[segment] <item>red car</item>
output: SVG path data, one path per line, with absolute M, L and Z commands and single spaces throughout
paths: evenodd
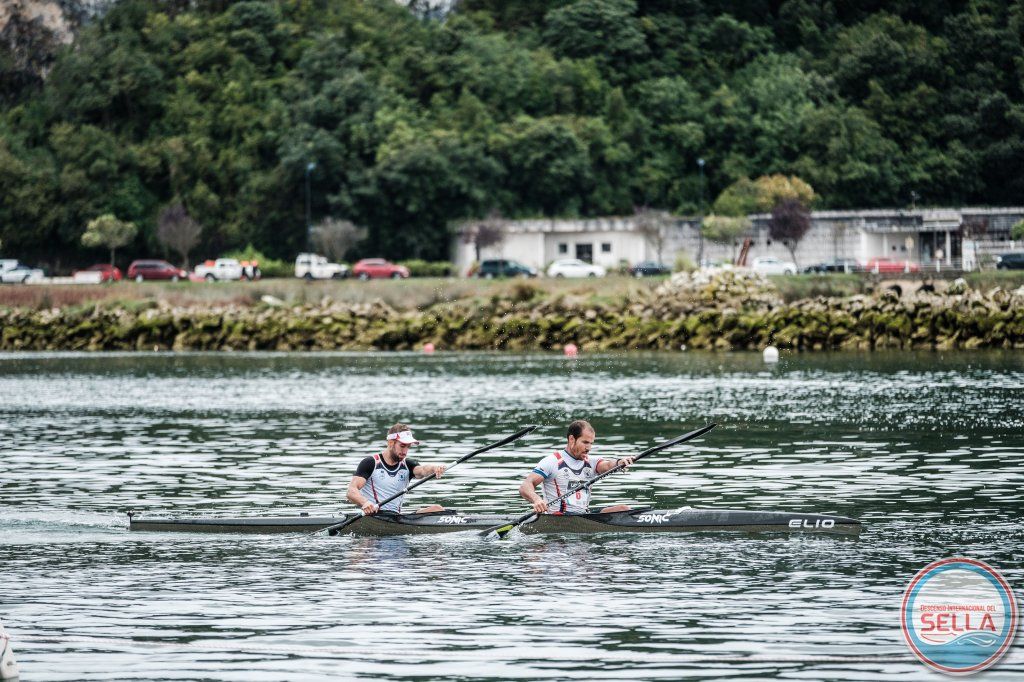
M 871 259 L 866 262 L 863 268 L 863 272 L 874 273 L 916 273 L 920 271 L 920 266 L 915 262 L 903 260 L 899 261 L 881 257 Z
M 89 283 L 100 283 L 120 281 L 123 280 L 122 271 L 114 265 L 108 264 L 97 264 L 82 270 L 77 270 L 73 272 L 73 279 L 76 282 Z
M 127 273 L 128 278 L 140 282 L 147 280 L 169 280 L 175 282 L 189 278 L 187 272 L 163 260 L 136 260 L 130 264 Z
M 384 259 L 375 258 L 359 260 L 351 270 L 351 275 L 362 280 L 367 280 L 373 278 L 381 278 L 402 279 L 410 277 L 410 271 L 404 266 L 394 264 Z

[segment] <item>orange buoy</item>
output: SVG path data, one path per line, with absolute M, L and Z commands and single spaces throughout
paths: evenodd
M 576 357 L 578 354 L 578 348 L 574 343 L 569 343 L 564 346 L 564 355 L 568 357 Z

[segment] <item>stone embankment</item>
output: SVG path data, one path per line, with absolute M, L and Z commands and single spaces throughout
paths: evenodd
M 544 296 L 528 282 L 516 288 L 512 297 L 438 304 L 419 311 L 400 312 L 381 302 L 344 304 L 325 299 L 315 305 L 289 306 L 272 299 L 259 304 L 177 307 L 155 302 L 140 308 L 105 304 L 38 310 L 23 308 L 0 309 L 0 347 L 4 350 L 366 350 L 409 350 L 431 341 L 438 349 L 497 349 L 530 350 L 558 349 L 571 341 L 584 350 L 682 349 L 759 349 L 770 344 L 798 350 L 822 350 L 1024 348 L 1024 289 L 976 291 L 961 281 L 913 291 L 884 289 L 871 295 L 784 302 L 766 278 L 728 270 L 717 274 L 677 274 L 655 290 L 642 291 L 617 302 L 600 302 L 570 295 Z

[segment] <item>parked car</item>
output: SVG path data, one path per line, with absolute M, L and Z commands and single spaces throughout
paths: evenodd
M 752 271 L 763 274 L 772 275 L 782 275 L 786 274 L 793 275 L 797 273 L 797 268 L 795 263 L 791 261 L 783 261 L 777 258 L 768 256 L 769 257 L 759 257 L 753 259 L 751 267 Z
M 220 281 L 251 280 L 257 278 L 257 268 L 248 261 L 244 263 L 232 258 L 221 258 L 213 260 L 208 260 L 194 268 L 195 275 L 207 281 Z
M 373 278 L 384 278 L 399 279 L 408 278 L 410 275 L 409 269 L 404 266 L 394 264 L 384 259 L 376 258 L 359 260 L 352 269 L 352 275 L 362 280 L 367 280 Z
M 869 259 L 864 265 L 863 271 L 874 273 L 916 273 L 920 271 L 920 266 L 912 261 L 902 260 L 895 260 L 882 257 Z
M 97 264 L 84 269 L 74 271 L 72 276 L 74 283 L 100 283 L 120 281 L 123 279 L 122 270 L 111 264 Z
M 606 275 L 606 269 L 601 266 L 590 264 L 578 259 L 561 259 L 553 262 L 548 268 L 546 274 L 550 277 L 562 278 L 565 277 L 602 277 Z
M 804 268 L 804 273 L 821 273 L 844 272 L 848 273 L 860 271 L 861 267 L 857 260 L 848 258 L 835 258 L 830 260 L 815 264 Z
M 330 262 L 325 256 L 311 253 L 301 253 L 296 257 L 295 266 L 295 277 L 308 280 L 319 279 L 341 279 L 349 276 L 349 269 L 347 265 Z
M 671 274 L 671 268 L 655 261 L 643 261 L 633 266 L 628 272 L 635 277 L 653 276 Z
M 538 273 L 535 269 L 522 264 L 514 260 L 498 259 L 492 260 L 483 260 L 477 273 L 477 276 L 483 278 L 506 277 L 536 277 Z
M 996 268 L 1002 270 L 1019 270 L 1024 269 L 1024 252 L 1019 252 L 1015 253 L 1006 253 L 994 256 Z
M 130 265 L 127 272 L 127 278 L 140 282 L 147 280 L 168 280 L 176 282 L 189 277 L 187 272 L 163 260 L 147 259 L 133 261 Z
M 25 283 L 42 281 L 45 275 L 42 269 L 34 268 L 24 264 L 18 263 L 0 271 L 0 282 L 5 283 Z

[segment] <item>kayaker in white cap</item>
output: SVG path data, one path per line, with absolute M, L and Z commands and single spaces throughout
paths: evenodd
M 430 476 L 441 477 L 445 470 L 445 465 L 421 464 L 407 457 L 410 447 L 419 444 L 408 425 L 399 422 L 389 429 L 386 442 L 387 446 L 384 451 L 361 460 L 347 488 L 346 499 L 360 508 L 364 514 L 373 514 L 380 510 L 378 502 L 406 489 L 412 477 L 423 478 Z M 386 504 L 382 510 L 400 513 L 404 494 Z M 416 513 L 443 511 L 443 507 L 435 504 L 417 509 Z

